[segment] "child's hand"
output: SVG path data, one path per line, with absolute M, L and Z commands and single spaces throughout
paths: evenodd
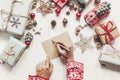
M 73 55 L 73 46 L 71 46 L 73 45 L 69 46 L 67 44 L 60 42 L 56 42 L 56 44 L 59 54 L 64 57 L 67 61 L 73 61 L 74 60 Z
M 40 62 L 40 63 L 36 65 L 36 69 L 37 75 L 44 78 L 49 79 L 53 71 L 53 65 L 50 61 L 49 56 L 48 58 L 47 56 L 46 61 Z

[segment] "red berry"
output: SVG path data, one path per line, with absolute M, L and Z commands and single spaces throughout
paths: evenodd
M 30 18 L 34 19 L 35 17 L 35 13 L 30 13 Z
M 59 9 L 58 7 L 55 11 L 56 15 L 59 15 L 61 11 L 60 7 Z
M 66 0 L 61 0 L 62 3 L 66 2 L 64 1 Z
M 29 47 L 31 43 L 30 41 L 26 41 L 25 43 L 27 47 Z
M 79 12 L 77 13 L 76 14 L 76 19 L 80 19 L 81 15 Z

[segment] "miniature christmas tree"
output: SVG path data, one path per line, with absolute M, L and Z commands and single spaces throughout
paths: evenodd
M 111 8 L 111 6 L 110 8 L 111 4 L 106 2 L 103 2 L 96 13 L 98 17 L 100 17 L 106 14 Z

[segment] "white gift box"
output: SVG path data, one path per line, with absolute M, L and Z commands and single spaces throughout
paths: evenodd
M 103 66 L 107 68 L 115 70 L 120 71 L 120 51 L 114 49 L 109 45 L 105 45 L 102 51 L 101 50 L 101 55 L 99 57 L 99 61 L 101 64 Z
M 10 39 L 2 52 L 1 56 L 0 54 L 0 59 L 4 62 L 10 65 L 10 66 L 14 66 L 19 59 L 22 54 L 24 51 L 26 47 L 26 45 L 20 41 L 12 37 L 10 37 Z
M 10 7 L 3 10 L 1 10 L 0 21 L 0 30 L 16 34 L 17 35 L 23 35 L 23 33 L 25 29 L 26 24 L 28 19 L 29 14 L 31 5 L 31 2 L 34 0 L 17 0 L 16 2 L 12 3 L 13 2 L 9 3 L 8 7 L 9 6 Z

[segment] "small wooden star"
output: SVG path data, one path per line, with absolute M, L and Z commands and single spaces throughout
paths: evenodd
M 45 14 L 53 13 L 53 12 L 50 6 L 49 2 L 47 2 L 45 3 L 44 1 L 40 0 L 40 7 L 37 8 L 37 11 L 41 13 L 43 14 L 41 15 L 47 15 Z
M 92 37 L 87 38 L 85 37 L 81 34 L 79 35 L 80 39 L 79 41 L 75 43 L 76 46 L 81 48 L 81 52 L 83 53 L 87 48 L 93 48 L 93 47 L 90 42 L 91 42 L 92 38 Z

